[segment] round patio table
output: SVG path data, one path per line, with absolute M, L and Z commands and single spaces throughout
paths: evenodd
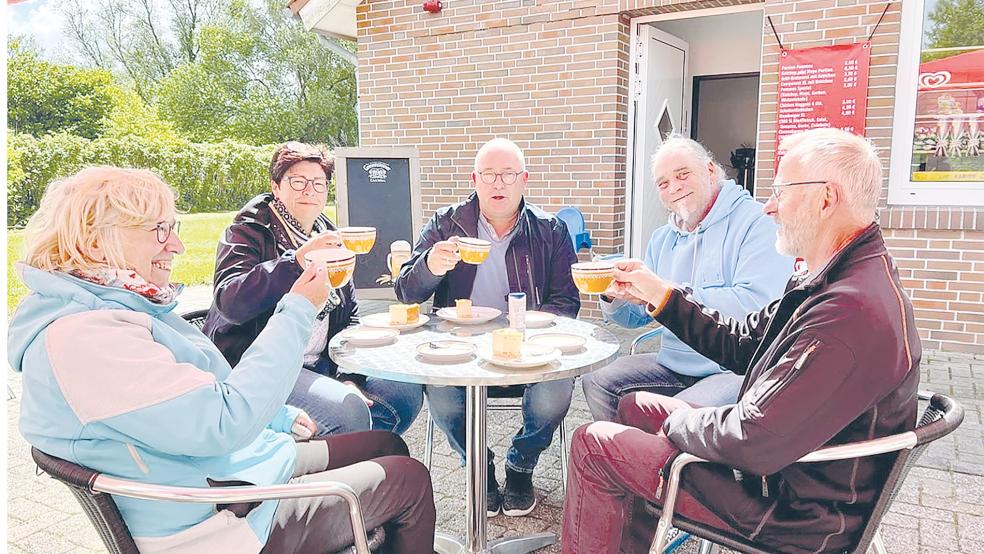
M 615 358 L 619 349 L 618 339 L 610 332 L 585 321 L 559 317 L 548 327 L 526 330 L 527 339 L 542 333 L 567 333 L 585 337 L 586 343 L 579 351 L 562 355 L 556 362 L 525 369 L 510 369 L 483 360 L 474 353 L 470 359 L 454 363 L 436 363 L 422 359 L 417 353 L 417 347 L 424 343 L 455 338 L 475 343 L 477 350 L 491 345 L 491 330 L 506 327 L 505 317 L 500 317 L 482 325 L 460 325 L 431 315 L 427 323 L 415 329 L 404 331 L 390 344 L 376 347 L 354 347 L 337 334 L 329 343 L 329 355 L 343 371 L 384 379 L 428 385 L 466 386 L 466 465 L 468 470 L 466 492 L 467 515 L 465 543 L 443 534 L 438 535 L 435 546 L 441 553 L 527 553 L 557 542 L 557 536 L 551 533 L 501 539 L 489 544 L 486 534 L 487 515 L 486 464 L 486 413 L 487 387 L 535 383 L 575 377 L 607 365 Z

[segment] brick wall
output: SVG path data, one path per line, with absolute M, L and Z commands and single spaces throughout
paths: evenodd
M 425 219 L 440 207 L 463 199 L 471 190 L 469 180 L 474 154 L 483 142 L 498 135 L 512 138 L 525 150 L 531 176 L 527 198 L 550 211 L 574 204 L 584 212 L 598 252 L 621 251 L 625 218 L 630 18 L 665 12 L 747 3 L 741 1 L 502 1 L 454 0 L 439 14 L 426 14 L 418 0 L 371 1 L 358 7 L 360 119 L 363 146 L 415 146 L 421 153 L 421 188 Z M 984 311 L 980 303 L 984 256 L 984 211 L 933 207 L 900 209 L 886 206 L 887 178 L 881 219 L 916 307 L 926 347 L 984 353 Z M 764 6 L 787 48 L 804 48 L 866 39 L 885 6 L 884 0 L 770 0 Z M 893 4 L 873 39 L 866 133 L 881 150 L 887 168 L 893 123 L 895 75 L 900 27 L 900 5 Z M 779 48 L 767 24 L 763 29 L 763 58 L 758 148 L 757 189 L 772 179 L 775 132 Z M 584 316 L 599 315 L 585 296 Z

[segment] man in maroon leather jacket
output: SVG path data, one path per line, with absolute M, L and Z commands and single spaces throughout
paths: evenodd
M 842 552 L 856 542 L 895 456 L 891 455 L 795 466 L 795 460 L 820 447 L 876 438 L 910 430 L 915 426 L 921 349 L 910 303 L 902 289 L 893 260 L 887 252 L 874 215 L 883 179 L 877 155 L 866 140 L 842 131 L 818 129 L 791 136 L 781 146 L 786 149 L 765 211 L 778 222 L 777 249 L 784 254 L 804 258 L 810 274 L 790 282 L 784 297 L 741 321 L 727 319 L 695 302 L 686 291 L 660 279 L 636 259 L 619 263 L 611 293 L 646 304 L 655 318 L 700 353 L 745 377 L 738 403 L 716 408 L 693 407 L 677 400 L 644 392 L 625 397 L 618 407 L 621 424 L 596 423 L 577 429 L 572 442 L 572 465 L 564 521 L 564 552 L 644 552 L 656 529 L 640 507 L 643 500 L 661 502 L 662 469 L 681 450 L 711 461 L 686 469 L 678 507 L 682 516 L 731 531 L 781 552 Z

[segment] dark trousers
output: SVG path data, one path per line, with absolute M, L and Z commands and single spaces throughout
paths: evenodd
M 409 457 L 407 446 L 400 437 L 385 431 L 365 431 L 321 438 L 298 444 L 298 456 L 292 483 L 339 481 L 351 486 L 359 497 L 367 531 L 383 525 L 386 530 L 386 546 L 383 552 L 421 553 L 433 551 L 436 514 L 429 473 L 421 463 Z M 332 496 L 281 500 L 278 506 L 270 535 L 261 553 L 268 554 L 324 554 L 334 552 L 353 544 L 353 534 L 347 505 L 341 498 Z

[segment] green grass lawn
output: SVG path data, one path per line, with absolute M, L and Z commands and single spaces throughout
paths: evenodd
M 190 214 L 180 216 L 181 224 L 181 238 L 185 246 L 185 253 L 175 258 L 172 280 L 189 285 L 211 284 L 214 270 L 216 245 L 225 228 L 231 223 L 235 212 L 223 213 Z M 8 317 L 12 314 L 18 303 L 28 291 L 14 271 L 14 264 L 22 259 L 24 235 L 21 230 L 8 230 Z M 328 206 L 324 212 L 332 221 L 336 221 L 336 210 L 334 206 Z

